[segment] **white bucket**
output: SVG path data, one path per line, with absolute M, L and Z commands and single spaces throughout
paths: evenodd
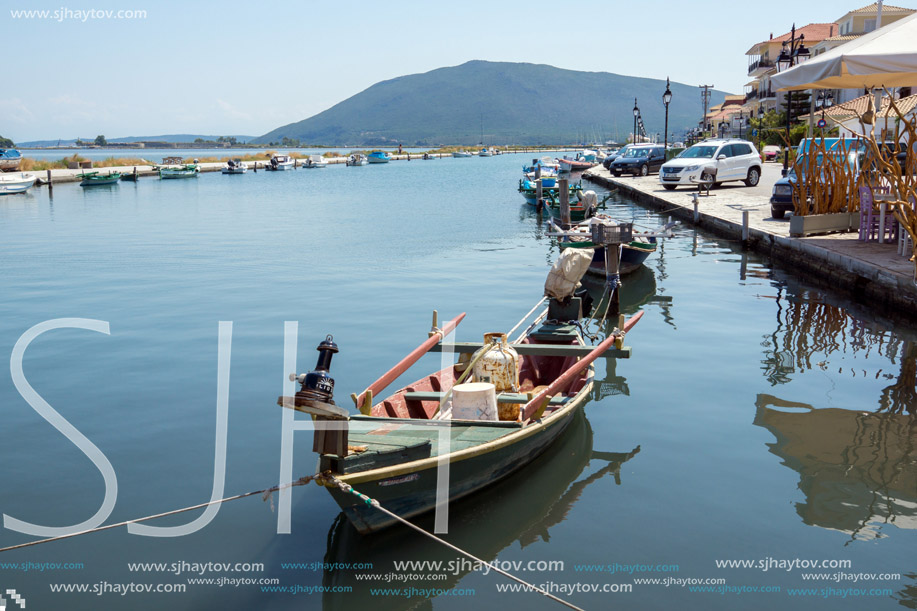
M 478 382 L 454 385 L 452 399 L 452 419 L 498 421 L 498 416 L 496 394 L 494 384 Z

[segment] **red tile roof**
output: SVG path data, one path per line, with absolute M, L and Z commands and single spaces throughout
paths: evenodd
M 797 39 L 800 35 L 804 35 L 806 47 L 810 47 L 816 43 L 835 35 L 839 34 L 839 26 L 835 23 L 817 23 L 815 24 L 809 24 L 801 28 L 797 28 L 795 32 Z M 756 55 L 757 47 L 764 44 L 773 43 L 781 44 L 785 41 L 789 43 L 792 32 L 787 32 L 786 34 L 756 43 L 746 53 L 746 55 Z

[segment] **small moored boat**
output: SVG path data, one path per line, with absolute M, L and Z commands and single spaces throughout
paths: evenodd
M 455 158 L 464 158 L 473 157 L 472 153 L 468 151 L 454 151 L 451 155 Z
M 571 172 L 582 171 L 591 168 L 597 164 L 595 151 L 581 151 L 573 158 L 566 156 L 558 161 L 561 172 Z
M 555 177 L 547 177 L 542 179 L 542 197 L 550 209 L 559 209 L 560 188 Z M 568 195 L 574 220 L 582 220 L 585 216 L 586 208 L 581 205 L 582 184 L 578 183 L 568 183 Z M 519 191 L 530 206 L 537 207 L 537 186 L 535 180 L 531 178 L 522 178 L 519 183 Z
M 368 162 L 365 155 L 359 153 L 355 153 L 350 155 L 347 160 L 346 163 L 347 166 L 353 166 L 357 167 L 360 166 L 364 166 L 368 164 Z
M 560 170 L 560 166 L 557 160 L 548 156 L 541 157 L 543 158 L 533 160 L 532 165 L 523 165 L 523 173 L 526 178 L 534 179 L 536 174 L 540 171 L 541 178 L 550 177 L 556 177 Z
M 197 176 L 200 171 L 200 167 L 196 164 L 186 164 L 186 165 L 174 167 L 159 167 L 160 179 L 169 179 L 192 178 Z
M 274 155 L 271 159 L 269 163 L 265 165 L 265 169 L 269 171 L 281 171 L 294 170 L 295 162 L 291 156 L 285 155 Z
M 629 274 L 642 266 L 650 255 L 657 251 L 659 237 L 671 237 L 671 229 L 679 223 L 674 221 L 655 230 L 642 233 L 634 233 L 631 240 L 622 244 L 621 249 L 619 271 L 621 275 Z M 591 241 L 592 231 L 591 226 L 595 223 L 602 223 L 615 220 L 604 214 L 598 214 L 579 223 L 566 232 L 560 243 L 560 248 L 593 249 L 594 253 L 588 272 L 593 274 L 604 275 L 606 271 L 605 259 L 606 253 L 605 248 L 598 247 Z M 561 231 L 552 218 L 550 222 L 555 231 Z M 586 199 L 591 191 L 585 193 Z
M 37 179 L 36 176 L 24 174 L 18 177 L 14 176 L 4 176 L 0 175 L 0 195 L 7 194 L 12 194 L 23 193 L 33 186 Z
M 22 157 L 19 151 L 15 149 L 0 149 L 0 172 L 14 172 L 19 170 L 22 158 Z
M 478 152 L 478 156 L 483 157 L 490 157 L 494 154 L 492 149 L 484 148 L 483 148 Z
M 119 182 L 121 178 L 121 173 L 117 172 L 110 172 L 104 175 L 99 172 L 87 172 L 76 175 L 81 178 L 80 187 L 101 186 L 115 184 Z
M 377 164 L 388 163 L 391 158 L 386 152 L 382 151 L 373 151 L 368 154 L 367 159 L 370 164 Z
M 330 335 L 317 347 L 320 354 L 315 372 L 290 376 L 302 385 L 299 393 L 278 398 L 279 405 L 316 416 L 315 451 L 319 453 L 320 480 L 357 530 L 365 534 L 396 524 L 396 519 L 376 508 L 366 497 L 405 519 L 433 510 L 439 501 L 454 501 L 481 490 L 526 467 L 558 439 L 590 396 L 594 378 L 593 361 L 598 358 L 630 357 L 630 349 L 622 347 L 624 335 L 641 318 L 641 311 L 610 333 L 597 345 L 588 345 L 581 329 L 591 314 L 591 300 L 584 289 L 575 289 L 585 270 L 583 253 L 562 253 L 544 288 L 550 299 L 546 310 L 528 324 L 543 299 L 508 333 L 487 333 L 482 343 L 453 344 L 452 348 L 461 355 L 457 364 L 432 373 L 378 401 L 380 393 L 426 353 L 443 345 L 439 342 L 465 318 L 463 313 L 439 329 L 434 314 L 434 330 L 426 341 L 363 392 L 352 397 L 361 414 L 355 415 L 333 403 L 334 382 L 329 375 L 332 355 L 339 350 Z M 449 474 L 444 497 L 438 499 L 440 463 L 448 464 Z M 508 335 L 527 323 L 527 328 L 512 342 Z M 334 421 L 333 428 L 320 429 L 322 421 Z
M 325 168 L 328 166 L 328 162 L 327 162 L 322 155 L 311 155 L 303 164 L 304 168 L 312 169 Z
M 243 174 L 247 172 L 247 168 L 246 164 L 239 159 L 232 160 L 231 158 L 222 169 L 220 173 L 230 175 L 237 174 Z

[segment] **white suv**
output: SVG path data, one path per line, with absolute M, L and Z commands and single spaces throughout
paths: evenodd
M 697 186 L 698 182 L 713 181 L 715 185 L 728 181 L 742 180 L 748 186 L 756 186 L 760 180 L 762 163 L 760 155 L 752 143 L 738 139 L 709 139 L 696 144 L 685 150 L 677 157 L 665 163 L 660 169 L 659 180 L 665 189 L 674 190 L 678 185 Z

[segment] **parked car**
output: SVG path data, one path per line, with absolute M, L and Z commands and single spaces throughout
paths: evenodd
M 616 176 L 620 176 L 623 172 L 635 175 L 646 176 L 652 172 L 658 171 L 665 161 L 665 150 L 662 145 L 654 144 L 637 144 L 629 146 L 610 164 L 609 171 Z
M 625 152 L 628 147 L 627 146 L 617 149 L 613 149 L 607 152 L 604 160 L 603 161 L 603 166 L 605 169 L 610 171 L 610 167 L 612 163 L 617 157 Z
M 809 174 L 806 170 L 809 159 L 807 154 L 812 139 L 803 139 L 797 148 L 797 155 L 793 166 L 785 177 L 781 177 L 774 185 L 770 202 L 772 219 L 783 219 L 786 212 L 794 210 L 793 197 L 793 192 L 800 175 L 804 177 Z M 829 154 L 838 160 L 846 159 L 846 168 L 855 175 L 859 172 L 860 165 L 864 154 L 864 145 L 854 140 L 845 140 L 837 138 L 825 138 L 824 145 Z M 824 162 L 824 155 L 818 154 L 815 160 L 816 166 L 820 168 Z
M 716 187 L 723 182 L 741 180 L 748 186 L 757 186 L 761 175 L 761 158 L 753 144 L 745 140 L 735 139 L 709 139 L 696 144 L 685 150 L 677 157 L 665 163 L 660 170 L 659 179 L 665 189 L 673 190 L 680 185 L 697 186 L 698 182 L 713 180 Z
M 765 161 L 775 161 L 778 157 L 781 151 L 781 147 L 774 145 L 767 145 L 763 147 L 762 152 Z

